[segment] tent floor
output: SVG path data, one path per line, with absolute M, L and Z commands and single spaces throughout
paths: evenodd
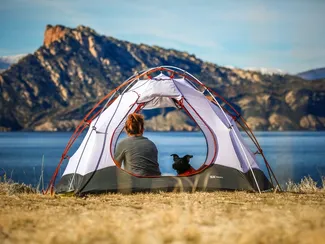
M 105 168 L 82 176 L 78 174 L 75 175 L 73 184 L 70 184 L 74 174 L 64 175 L 56 187 L 56 193 L 65 193 L 69 192 L 82 193 L 102 193 L 109 192 L 122 193 L 145 192 L 154 192 L 165 191 L 169 192 L 174 191 L 184 191 L 188 192 L 201 191 L 230 190 L 239 190 L 256 191 L 257 189 L 256 184 L 251 172 L 244 173 L 232 168 L 220 165 L 213 165 L 196 175 L 179 177 L 175 176 L 163 176 L 151 178 L 137 177 L 131 175 L 115 166 Z M 273 187 L 262 171 L 258 169 L 253 169 L 257 181 L 261 191 L 269 190 Z

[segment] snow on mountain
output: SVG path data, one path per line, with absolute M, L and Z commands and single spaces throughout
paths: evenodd
M 16 63 L 22 58 L 26 56 L 26 54 L 18 54 L 20 55 L 4 56 L 0 57 L 0 70 L 4 70 L 8 68 L 9 68 L 10 65 Z
M 284 75 L 289 73 L 280 69 L 273 68 L 257 67 L 248 67 L 243 69 L 246 69 L 244 70 L 259 72 L 266 75 Z
M 231 65 L 225 65 L 224 67 L 228 68 L 229 69 L 240 69 L 248 71 L 258 72 L 264 75 L 284 75 L 289 73 L 280 69 L 271 68 L 257 67 L 253 67 L 239 68 L 235 66 Z

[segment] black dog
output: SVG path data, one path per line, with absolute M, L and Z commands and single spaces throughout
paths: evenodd
M 190 175 L 194 173 L 195 173 L 195 169 L 191 166 L 189 162 L 190 162 L 190 158 L 194 157 L 191 155 L 185 155 L 185 156 L 181 158 L 176 154 L 172 154 L 174 162 L 172 166 L 177 172 L 178 176 L 183 176 Z

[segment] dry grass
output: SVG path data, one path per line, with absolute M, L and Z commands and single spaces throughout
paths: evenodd
M 25 193 L 27 194 L 36 193 L 37 191 L 31 185 L 27 185 L 23 183 L 22 184 L 14 182 L 10 179 L 8 179 L 6 174 L 5 174 L 1 177 L 0 178 L 0 195 L 6 194 L 8 195 L 21 194 Z
M 317 187 L 317 182 L 315 182 L 310 176 L 306 176 L 302 179 L 301 179 L 300 183 L 295 183 L 291 180 L 288 181 L 288 183 L 286 183 L 287 187 L 287 192 L 306 193 L 325 192 L 325 176 L 321 176 L 321 187 Z
M 22 194 L 24 193 L 29 194 L 36 193 L 36 190 L 29 185 L 22 184 L 16 183 L 0 183 L 0 194 L 14 195 L 15 194 Z
M 4 192 L 0 193 L 0 243 L 145 243 L 325 243 L 325 194 L 323 190 L 318 192 L 301 194 L 295 193 L 265 193 L 261 194 L 241 192 L 184 193 L 136 194 L 130 195 L 110 194 L 80 198 L 69 197 L 69 198 L 45 196 L 36 194 L 19 194 L 9 195 Z

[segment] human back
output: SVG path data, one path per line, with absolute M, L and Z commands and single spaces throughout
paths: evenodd
M 162 175 L 159 169 L 158 158 L 158 151 L 154 143 L 147 138 L 143 136 L 144 128 L 143 116 L 139 114 L 133 113 L 128 116 L 125 126 L 125 130 L 128 136 L 128 137 L 122 140 L 117 146 L 114 157 L 117 164 L 120 166 L 123 164 L 125 170 L 126 170 L 133 174 L 143 176 L 151 176 Z

